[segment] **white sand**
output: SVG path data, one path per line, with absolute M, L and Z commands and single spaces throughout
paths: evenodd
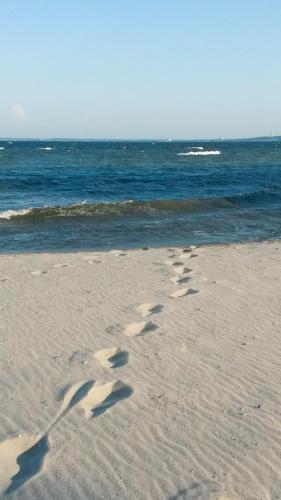
M 0 256 L 0 499 L 7 492 L 16 499 L 173 500 L 179 499 L 262 500 L 281 498 L 281 341 L 281 275 L 281 242 L 268 243 L 197 248 L 185 253 L 182 248 L 91 253 Z M 170 296 L 183 289 L 188 292 L 175 300 Z

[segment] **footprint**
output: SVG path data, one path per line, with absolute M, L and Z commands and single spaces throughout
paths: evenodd
M 100 256 L 98 255 L 86 255 L 88 256 L 83 256 L 82 259 L 83 260 L 87 261 L 98 260 L 100 259 Z
M 120 380 L 114 380 L 107 383 L 100 385 L 98 383 L 90 390 L 85 398 L 81 400 L 80 407 L 84 410 L 85 414 L 85 418 L 89 419 L 94 416 L 97 416 L 104 412 L 109 408 L 114 405 L 119 401 L 128 397 L 132 394 L 133 391 L 131 387 Z
M 171 281 L 176 284 L 180 284 L 188 282 L 188 281 L 192 279 L 191 278 L 190 276 L 186 276 L 178 275 L 180 276 L 173 277 L 172 276 Z
M 5 282 L 9 280 L 11 278 L 8 277 L 4 277 L 6 278 L 2 278 L 1 277 L 0 282 Z
M 191 253 L 192 252 L 192 248 L 190 247 L 188 248 L 186 248 L 181 251 L 184 253 Z
M 144 334 L 150 331 L 152 331 L 158 328 L 158 327 L 154 322 L 150 321 L 146 321 L 142 322 L 135 322 L 128 326 L 124 332 L 124 334 L 130 337 L 143 335 Z
M 33 271 L 32 270 L 31 274 L 37 276 L 37 275 L 46 274 L 48 271 L 44 269 L 42 270 L 38 269 Z
M 36 435 L 30 435 L 28 436 L 21 436 L 5 441 L 0 444 L 0 490 L 1 494 L 9 495 L 16 490 L 23 484 L 39 472 L 43 464 L 44 458 L 48 451 L 49 447 L 47 437 L 40 438 Z
M 99 351 L 95 353 L 95 357 L 103 367 L 108 368 L 113 368 L 122 366 L 127 363 L 128 359 L 128 352 L 124 351 L 121 351 L 119 347 L 111 347 L 113 348 L 104 349 Z
M 199 290 L 183 288 L 178 290 L 169 296 L 172 298 L 179 298 L 188 295 L 195 294 L 199 292 Z
M 192 258 L 193 254 L 191 253 L 184 253 L 182 254 L 181 254 L 177 257 L 180 259 L 188 260 L 188 259 Z
M 161 304 L 153 303 L 146 303 L 148 304 L 143 304 L 139 306 L 140 311 L 143 317 L 145 317 L 158 313 L 162 311 L 163 307 Z
M 54 263 L 53 268 L 62 268 L 72 266 L 72 264 L 66 263 L 58 263 L 56 264 L 55 265 Z
M 114 254 L 112 255 L 119 256 L 123 256 L 128 255 L 124 252 L 119 250 L 113 250 L 110 252 Z
M 187 267 L 181 267 L 177 268 L 177 266 L 174 270 L 177 274 L 181 274 L 188 273 L 192 271 L 192 269 Z
M 180 261 L 168 261 L 170 260 L 166 261 L 166 264 L 172 266 L 179 267 L 184 266 L 184 263 Z
M 0 444 L 0 493 L 10 494 L 18 489 L 27 481 L 37 474 L 41 469 L 46 455 L 49 449 L 48 436 L 49 432 L 60 419 L 75 405 L 80 402 L 81 399 L 85 397 L 92 387 L 94 382 L 92 380 L 81 382 L 75 385 L 68 390 L 64 398 L 62 406 L 55 417 L 47 427 L 43 433 L 37 435 L 21 436 L 11 439 L 5 441 Z

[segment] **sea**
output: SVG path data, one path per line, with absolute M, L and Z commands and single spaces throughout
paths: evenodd
M 64 252 L 86 250 L 101 250 L 186 245 L 192 244 L 196 245 L 277 239 L 281 238 L 281 142 L 277 141 L 167 141 L 34 141 L 4 140 L 0 143 L 0 252 Z

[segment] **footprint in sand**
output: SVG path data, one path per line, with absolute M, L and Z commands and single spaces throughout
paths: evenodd
M 43 274 L 46 274 L 48 271 L 46 269 L 40 270 L 41 269 L 37 269 L 31 272 L 31 274 L 35 276 Z
M 56 263 L 58 264 L 54 264 L 53 267 L 54 268 L 59 268 L 57 269 L 61 268 L 70 267 L 72 266 L 72 264 L 66 263 Z
M 181 284 L 186 283 L 191 280 L 191 277 L 190 276 L 186 276 L 178 275 L 180 276 L 173 277 L 172 276 L 171 281 L 176 284 Z
M 83 260 L 87 261 L 98 260 L 100 259 L 100 256 L 98 255 L 86 255 L 88 256 L 83 256 L 82 259 Z
M 152 321 L 145 321 L 141 322 L 135 322 L 128 326 L 124 332 L 125 335 L 131 337 L 136 336 L 140 336 L 145 334 L 158 328 L 158 325 Z
M 171 298 L 179 298 L 188 295 L 199 293 L 199 290 L 193 289 L 181 288 L 183 289 L 180 289 L 170 295 Z
M 184 266 L 185 267 L 178 267 L 174 268 L 175 273 L 180 274 L 188 273 L 192 271 L 192 269 L 188 267 Z
M 44 431 L 43 433 L 37 435 L 21 436 L 0 443 L 0 494 L 8 495 L 15 491 L 40 471 L 44 462 L 44 459 L 49 449 L 48 434 L 58 421 L 75 405 L 81 401 L 88 393 L 92 387 L 94 382 L 95 381 L 84 381 L 74 385 L 65 395 L 62 406 L 54 418 Z
M 95 353 L 94 356 L 101 365 L 102 366 L 109 369 L 122 366 L 126 364 L 128 360 L 128 356 L 129 356 L 127 351 L 123 351 L 118 347 L 112 347 L 110 348 L 101 350 Z
M 165 261 L 167 265 L 178 267 L 184 266 L 184 263 L 180 261 L 171 261 L 167 260 L 169 261 Z
M 195 254 L 191 253 L 185 253 L 181 254 L 177 257 L 180 259 L 182 259 L 187 260 L 192 258 L 196 256 Z
M 85 414 L 85 418 L 89 419 L 89 418 L 100 415 L 104 412 L 109 408 L 114 405 L 119 401 L 128 397 L 132 394 L 133 390 L 131 387 L 120 380 L 114 380 L 107 383 L 100 385 L 98 381 L 83 400 L 82 398 L 79 406 L 84 410 Z
M 143 317 L 145 317 L 150 316 L 150 315 L 159 313 L 162 311 L 163 307 L 161 304 L 153 303 L 147 303 L 139 306 L 139 309 Z

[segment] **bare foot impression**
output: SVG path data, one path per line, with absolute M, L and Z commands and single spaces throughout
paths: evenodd
M 172 276 L 171 281 L 176 284 L 180 284 L 185 283 L 191 280 L 191 277 L 190 276 L 179 275 L 179 276 L 173 277 Z
M 43 274 L 46 274 L 48 271 L 44 269 L 43 270 L 37 269 L 31 272 L 31 274 L 35 276 Z
M 127 363 L 128 359 L 128 353 L 127 351 L 123 351 L 118 347 L 112 347 L 110 348 L 101 350 L 95 353 L 94 357 L 98 360 L 102 367 L 109 368 L 109 369 L 122 366 Z
M 146 303 L 148 304 L 143 304 L 139 306 L 139 309 L 143 317 L 145 317 L 149 316 L 153 314 L 159 313 L 162 311 L 163 307 L 161 304 L 153 303 Z
M 180 274 L 188 273 L 192 271 L 192 269 L 187 267 L 177 267 L 174 269 L 175 273 Z
M 169 261 L 165 261 L 167 265 L 178 267 L 184 266 L 184 263 L 180 261 L 173 261 L 167 260 Z
M 195 294 L 199 292 L 199 290 L 183 288 L 180 289 L 170 295 L 171 298 L 179 298 L 188 295 Z
M 144 321 L 142 322 L 135 322 L 128 326 L 124 332 L 124 334 L 130 337 L 143 335 L 158 328 L 158 327 L 155 322 L 149 321 Z
M 185 260 L 195 257 L 193 256 L 197 256 L 195 254 L 191 253 L 184 253 L 179 255 L 179 259 L 185 259 Z
M 57 267 L 58 269 L 67 267 L 72 266 L 72 264 L 66 263 L 56 263 L 58 264 L 54 264 L 53 267 L 54 268 L 56 269 Z
M 54 426 L 70 409 L 84 398 L 93 385 L 94 381 L 84 381 L 74 385 L 68 390 L 64 398 L 62 406 L 55 417 L 43 432 L 37 435 L 21 436 L 0 443 L 0 493 L 10 494 L 16 490 L 40 471 L 43 465 L 45 457 L 49 449 L 48 436 L 49 432 Z
M 128 397 L 132 394 L 133 391 L 131 387 L 120 380 L 114 380 L 107 383 L 100 385 L 98 381 L 94 386 L 88 393 L 86 397 L 80 402 L 80 407 L 84 410 L 85 414 L 85 418 L 89 419 L 90 418 L 99 415 L 104 412 L 109 408 L 114 405 L 119 401 Z

